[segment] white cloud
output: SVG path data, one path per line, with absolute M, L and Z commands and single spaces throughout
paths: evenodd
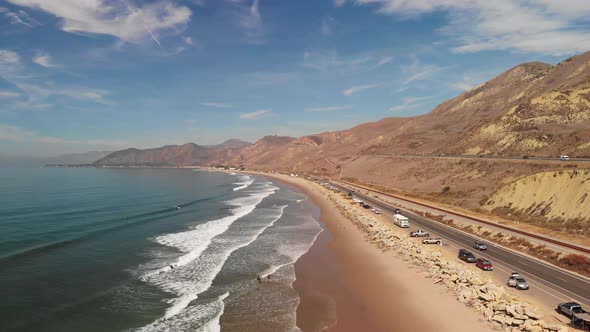
M 427 96 L 425 97 L 412 97 L 404 98 L 402 102 L 402 104 L 390 107 L 388 111 L 395 112 L 399 112 L 407 110 L 412 109 L 419 106 L 425 102 L 434 98 L 433 96 Z
M 456 82 L 454 83 L 450 83 L 450 86 L 458 90 L 467 91 L 473 88 L 474 87 L 473 85 L 466 82 Z
M 54 96 L 61 96 L 79 100 L 95 102 L 96 103 L 106 105 L 110 105 L 114 103 L 106 98 L 110 93 L 106 90 L 77 87 L 47 85 L 38 85 L 20 82 L 13 82 L 27 97 L 26 101 L 17 103 L 15 107 L 22 109 L 41 110 L 46 109 L 52 106 L 46 102 L 49 97 Z
M 231 108 L 234 107 L 230 104 L 215 102 L 201 102 L 200 105 L 208 107 L 221 108 Z
M 334 52 L 305 52 L 303 56 L 303 66 L 309 68 L 321 71 L 326 71 L 334 69 L 342 70 L 343 69 L 352 69 L 361 65 L 366 64 L 372 61 L 373 57 L 368 55 L 354 58 L 341 58 Z
M 177 33 L 183 30 L 190 19 L 192 13 L 188 7 L 177 5 L 168 0 L 158 1 L 141 7 L 135 6 L 128 2 L 115 2 L 104 0 L 81 1 L 77 0 L 6 0 L 14 4 L 30 8 L 38 9 L 62 19 L 61 29 L 67 32 L 109 35 L 116 37 L 126 42 L 139 42 L 146 38 L 150 37 L 157 41 L 155 34 L 159 32 L 168 31 L 172 33 Z
M 466 91 L 470 90 L 478 86 L 492 78 L 503 72 L 504 68 L 489 68 L 482 71 L 469 71 L 462 74 L 461 79 L 454 82 L 447 83 L 449 86 L 457 90 Z
M 389 63 L 393 60 L 393 56 L 382 56 L 378 61 L 376 65 L 378 67 L 385 65 Z
M 246 80 L 251 81 L 248 83 L 253 83 L 256 85 L 272 85 L 283 84 L 297 80 L 302 76 L 296 72 L 255 72 L 246 75 Z
M 352 108 L 350 107 L 352 106 L 343 105 L 341 106 L 333 106 L 321 107 L 311 108 L 307 108 L 306 111 L 311 112 L 330 112 L 344 110 Z
M 368 84 L 366 85 L 354 86 L 350 88 L 343 91 L 342 93 L 345 95 L 349 96 L 359 92 L 375 88 L 379 86 L 378 84 Z
M 57 66 L 52 62 L 51 56 L 48 53 L 40 51 L 33 57 L 32 61 L 37 64 L 44 67 L 48 68 L 52 68 Z
M 0 90 L 0 98 L 13 98 L 21 96 L 19 95 L 21 94 L 11 91 Z
M 493 1 L 481 0 L 350 0 L 349 2 L 360 5 L 376 5 L 378 13 L 398 16 L 402 18 L 437 12 L 447 13 L 448 23 L 440 31 L 451 38 L 455 45 L 451 49 L 456 52 L 475 52 L 487 50 L 512 50 L 557 55 L 561 55 L 587 51 L 590 47 L 590 32 L 584 28 L 590 15 L 590 7 L 587 0 L 497 0 Z
M 346 0 L 333 0 L 333 3 L 335 7 L 339 7 L 343 6 L 346 2 Z
M 183 37 L 182 36 L 182 40 L 188 45 L 192 45 L 190 46 L 194 45 L 194 42 L 192 38 L 193 37 L 187 36 Z
M 263 109 L 248 113 L 244 113 L 240 114 L 240 118 L 243 119 L 248 119 L 248 120 L 261 118 L 262 117 L 270 115 L 272 112 L 272 110 L 268 109 Z
M 128 145 L 126 142 L 107 140 L 72 140 L 59 137 L 47 136 L 36 131 L 17 126 L 2 124 L 0 124 L 0 141 L 19 142 L 32 142 L 39 143 L 60 144 L 83 145 L 94 145 L 118 147 L 122 147 Z
M 229 1 L 235 3 L 236 9 L 237 25 L 242 28 L 245 37 L 247 42 L 257 44 L 265 42 L 264 38 L 263 21 L 259 8 L 259 0 L 254 0 L 250 6 L 245 6 L 239 1 Z
M 320 30 L 322 35 L 327 37 L 332 35 L 333 33 L 333 26 L 335 22 L 335 20 L 333 17 L 329 16 L 322 20 L 321 28 Z
M 418 60 L 414 60 L 411 64 L 405 65 L 401 65 L 400 68 L 401 71 L 404 76 L 403 84 L 407 84 L 416 81 L 418 81 L 430 78 L 446 68 L 437 65 L 429 64 L 421 64 Z
M 9 9 L 0 6 L 0 14 L 2 14 L 9 19 L 11 24 L 18 24 L 23 25 L 29 28 L 31 28 L 41 25 L 38 21 L 29 16 L 25 11 L 21 10 L 17 12 L 10 11 Z
M 5 64 L 14 64 L 19 63 L 20 59 L 19 55 L 15 52 L 10 50 L 6 50 L 0 49 L 0 64 L 4 63 Z

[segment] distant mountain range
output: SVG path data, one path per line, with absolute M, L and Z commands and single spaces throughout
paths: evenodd
M 218 145 L 202 146 L 193 143 L 189 143 L 182 145 L 169 145 L 157 148 L 147 149 L 143 150 L 132 148 L 114 152 L 94 162 L 95 166 L 181 166 L 206 165 L 216 160 L 226 160 L 232 157 L 252 144 L 236 139 L 231 139 Z
M 81 153 L 66 154 L 51 158 L 44 159 L 44 163 L 48 165 L 72 165 L 87 164 L 91 164 L 100 159 L 112 153 L 112 151 L 89 151 L 91 152 Z
M 237 140 L 231 140 L 215 146 L 201 146 L 191 143 L 180 146 L 165 146 L 160 148 L 143 150 L 131 149 L 115 152 L 97 161 L 95 165 L 186 165 L 239 164 L 261 169 L 277 169 L 333 173 L 343 164 L 356 156 L 371 154 L 429 153 L 487 155 L 526 155 L 557 156 L 561 154 L 576 156 L 590 156 L 590 52 L 569 58 L 554 66 L 537 62 L 521 64 L 489 81 L 439 105 L 429 113 L 414 117 L 393 117 L 370 123 L 366 123 L 347 130 L 310 135 L 299 138 L 272 136 L 267 136 L 253 144 Z

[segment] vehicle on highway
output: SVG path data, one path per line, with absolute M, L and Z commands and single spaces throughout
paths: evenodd
M 376 214 L 381 214 L 381 210 L 377 208 L 372 208 L 371 211 L 372 212 Z
M 361 204 L 364 209 L 370 209 L 371 207 L 371 205 L 364 203 L 362 204 Z
M 561 161 L 568 161 L 570 160 L 569 156 L 565 155 L 561 155 L 560 158 Z
M 401 210 L 396 208 L 394 211 L 394 214 L 401 214 Z
M 524 159 L 529 159 L 529 156 L 528 155 L 524 155 L 523 158 Z
M 510 276 L 513 277 L 517 277 L 522 275 L 518 272 L 512 272 Z
M 478 258 L 475 263 L 476 266 L 481 269 L 487 271 L 492 271 L 493 269 L 493 267 L 492 262 L 486 259 L 482 258 Z
M 421 230 L 418 230 L 410 232 L 410 237 L 428 237 L 429 235 L 429 233 L 425 231 Z
M 558 304 L 557 309 L 558 313 L 562 314 L 568 317 L 572 318 L 574 314 L 578 314 L 587 313 L 586 311 L 582 309 L 581 305 L 575 302 L 564 302 L 566 303 L 562 303 Z
M 406 217 L 400 214 L 394 214 L 393 216 L 394 224 L 402 228 L 408 228 L 409 226 L 409 219 Z
M 520 275 L 516 276 L 510 276 L 506 284 L 510 287 L 514 287 L 518 290 L 528 290 L 529 286 L 525 279 L 521 276 Z
M 442 245 L 442 239 L 440 238 L 427 238 L 422 241 L 423 244 L 433 244 Z
M 475 263 L 477 259 L 474 254 L 465 249 L 460 249 L 458 254 L 458 258 L 466 262 L 471 263 Z
M 473 249 L 474 248 L 481 251 L 486 250 L 487 250 L 487 248 L 486 244 L 480 241 L 475 241 L 473 245 Z

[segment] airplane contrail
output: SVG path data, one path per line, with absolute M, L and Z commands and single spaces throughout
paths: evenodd
M 144 21 L 144 26 L 146 30 L 150 35 L 152 39 L 156 42 L 159 47 L 162 48 L 162 46 L 158 39 L 157 39 L 149 28 L 145 23 Z

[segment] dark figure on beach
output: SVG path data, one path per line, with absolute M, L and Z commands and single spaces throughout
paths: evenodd
M 175 267 L 172 265 L 170 265 L 170 268 L 173 269 Z
M 267 280 L 270 280 L 271 279 L 271 275 L 269 275 L 271 274 L 267 275 Z
M 262 283 L 261 278 L 258 274 L 256 278 L 259 284 L 261 284 Z

